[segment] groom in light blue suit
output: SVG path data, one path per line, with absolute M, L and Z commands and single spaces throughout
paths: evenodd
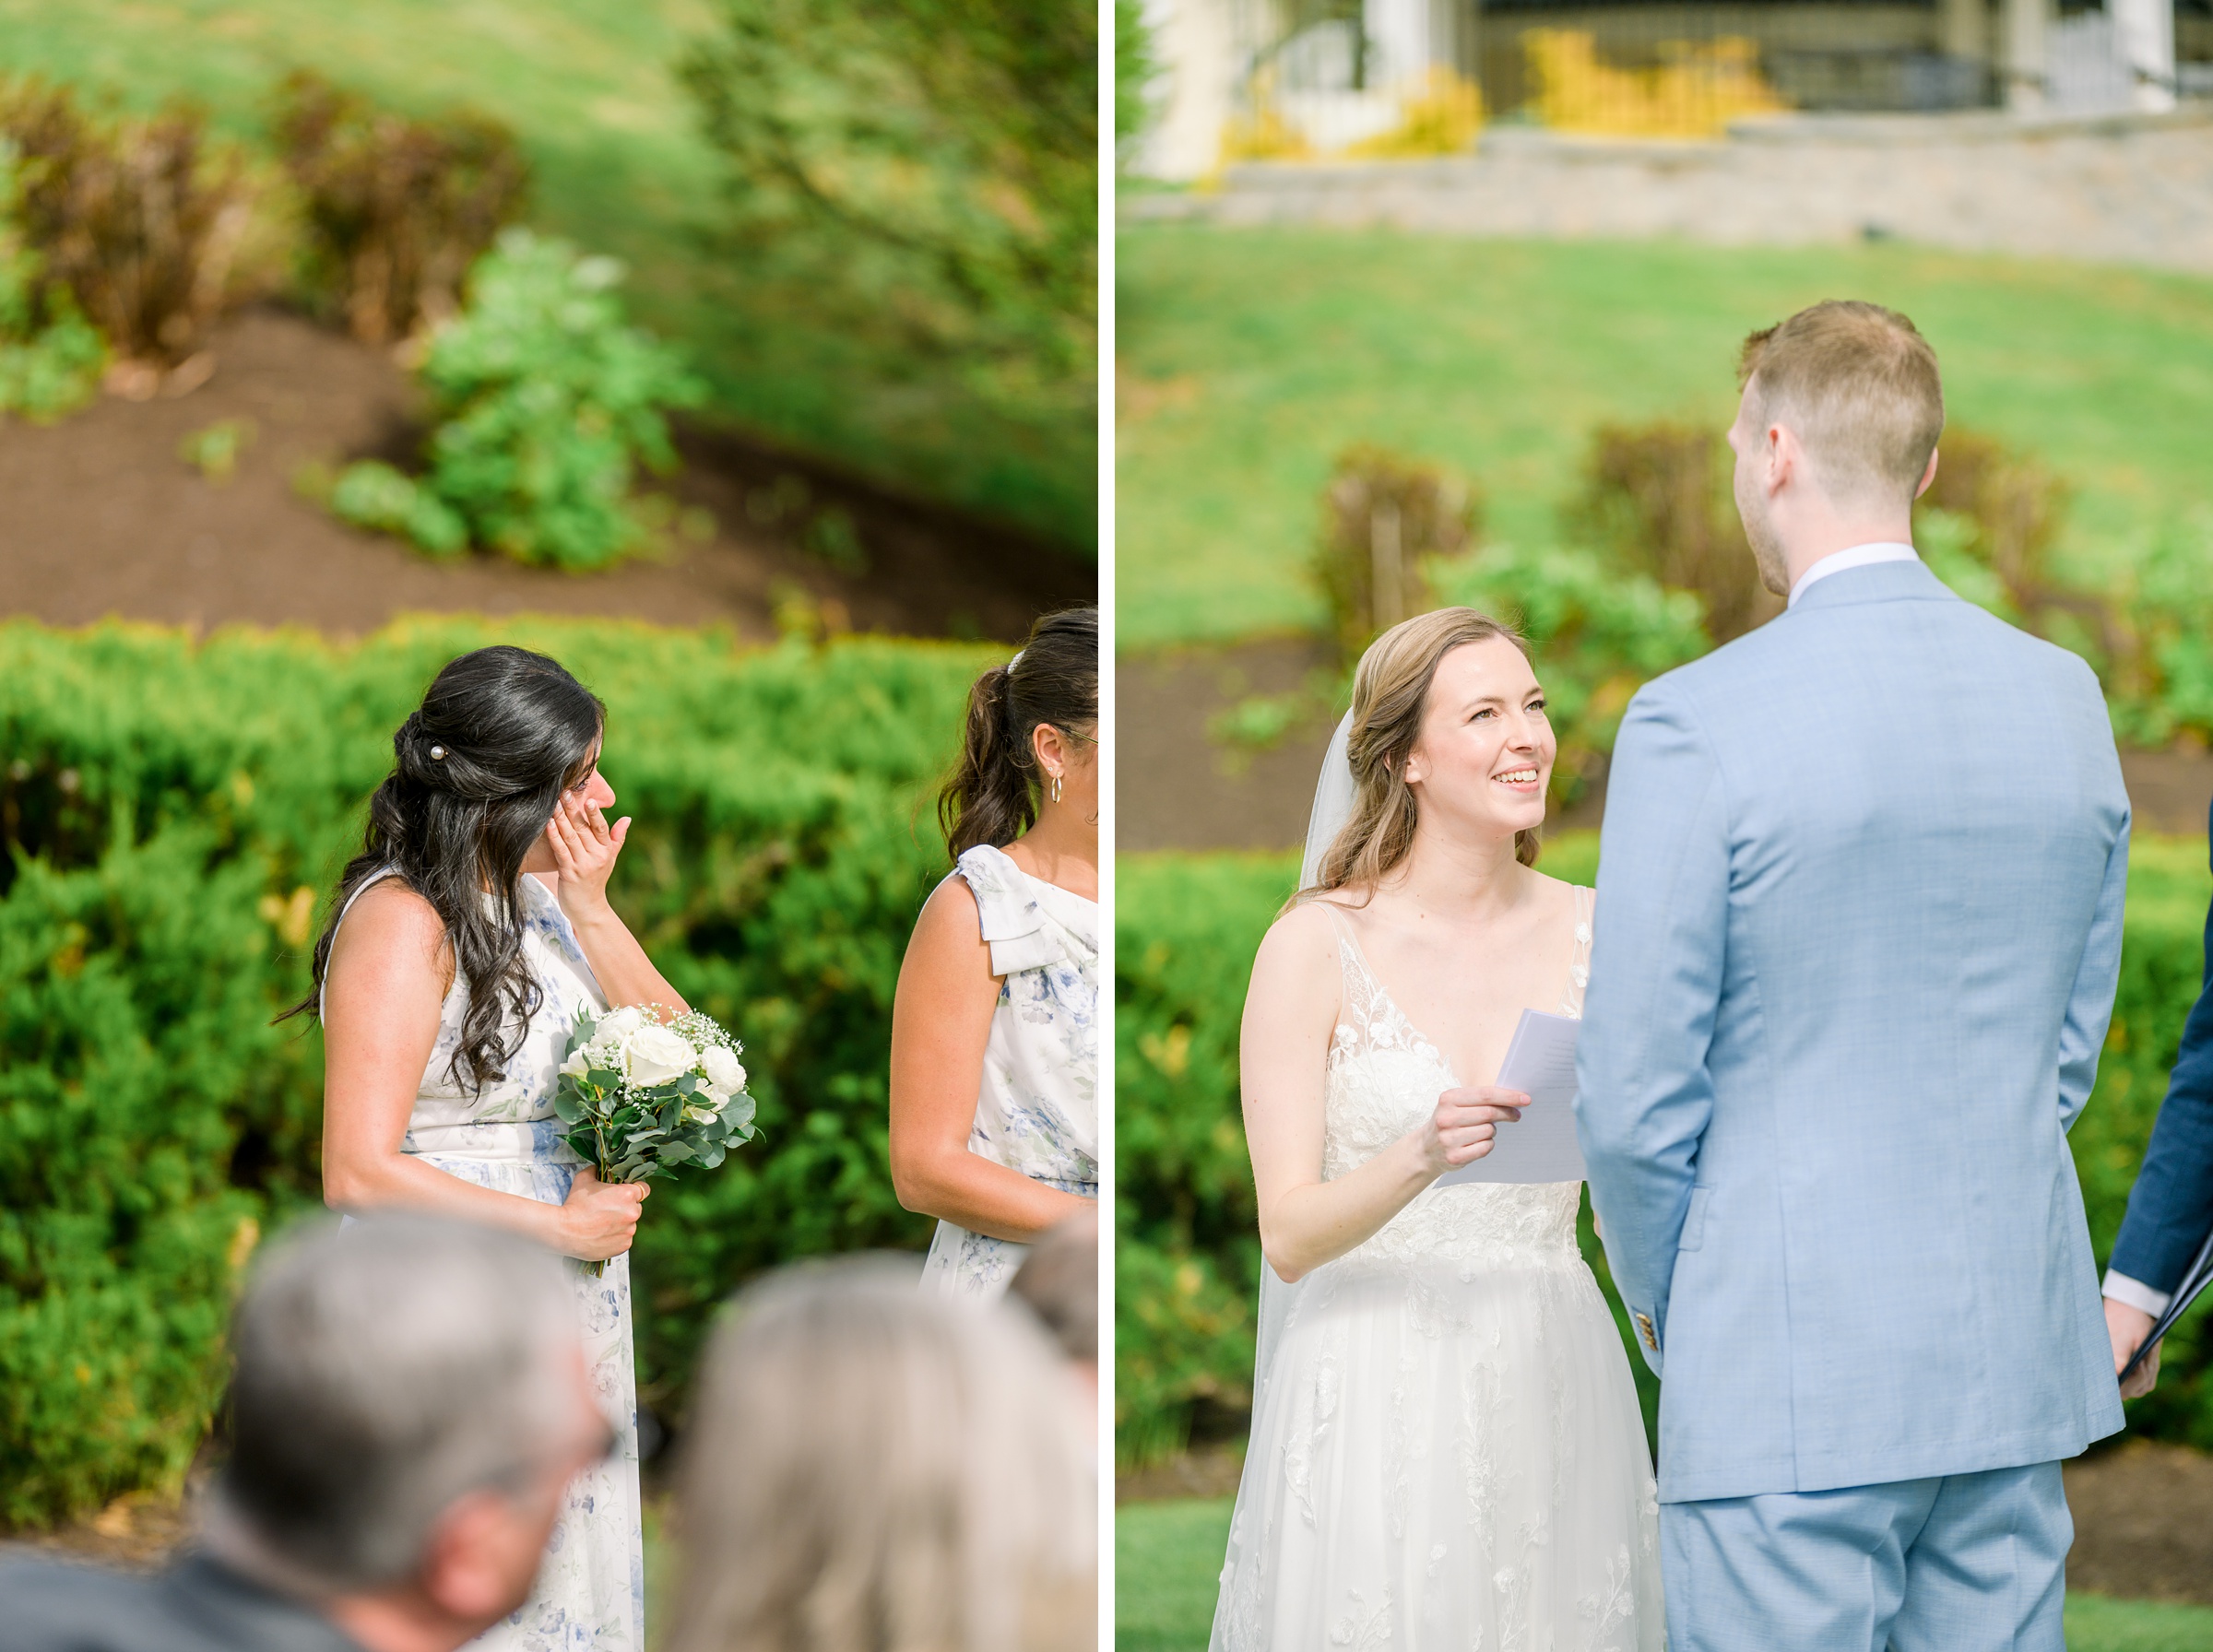
M 1824 303 L 1747 340 L 1735 449 L 1737 502 L 1764 582 L 1791 606 L 1767 626 L 1645 687 L 1623 719 L 1609 783 L 1576 1111 L 1595 1207 L 1615 1278 L 1663 1387 L 1658 1459 L 1671 1652 L 2060 1652 L 2065 1557 L 2072 1538 L 2059 1464 L 2124 1422 L 2067 1132 L 2090 1092 L 2117 976 L 2130 814 L 2104 704 L 2087 666 L 1952 596 L 1911 549 L 1911 503 L 1933 477 L 1943 408 L 1935 354 L 1906 318 L 1865 303 Z

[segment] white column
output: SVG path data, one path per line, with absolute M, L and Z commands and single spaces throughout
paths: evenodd
M 1224 131 L 1236 111 L 1239 61 L 1229 0 L 1146 0 L 1144 10 L 1166 96 L 1136 159 L 1136 169 L 1155 177 L 1182 182 L 1201 178 L 1219 165 Z
M 2132 106 L 2140 111 L 2160 112 L 2175 107 L 2174 0 L 2109 0 L 2119 55 L 2136 78 L 2132 94 Z
M 2016 113 L 2034 113 L 2044 109 L 2047 100 L 2045 91 L 2047 13 L 2053 0 L 2004 0 L 2004 48 L 2000 62 L 2006 79 L 2006 107 Z

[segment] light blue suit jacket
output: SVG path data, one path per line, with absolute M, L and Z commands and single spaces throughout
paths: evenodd
M 1640 690 L 1622 723 L 1608 783 L 1592 970 L 1578 1055 L 1580 1133 L 1613 1274 L 1663 1382 L 1658 1457 L 1663 1500 L 1688 1501 L 1858 1486 L 2043 1462 L 2074 1455 L 2123 1422 L 2080 1193 L 2065 1136 L 2090 1092 L 2118 974 L 2130 813 L 2106 711 L 2089 667 L 1958 598 L 1918 561 L 1849 569 L 1815 583 L 1790 613 Z

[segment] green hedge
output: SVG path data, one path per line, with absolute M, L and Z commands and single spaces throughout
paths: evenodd
M 267 1022 L 302 992 L 324 892 L 359 837 L 363 802 L 389 766 L 389 734 L 447 658 L 496 639 L 556 655 L 609 703 L 606 772 L 636 822 L 612 894 L 673 985 L 742 1035 L 764 1136 L 718 1173 L 664 1185 L 649 1206 L 636 1250 L 642 1387 L 652 1402 L 674 1410 L 708 1312 L 746 1274 L 793 1255 L 867 1245 L 920 1246 L 930 1226 L 899 1210 L 886 1174 L 885 1072 L 891 994 L 911 919 L 943 864 L 942 844 L 919 801 L 953 750 L 967 684 L 988 657 L 973 647 L 869 640 L 741 652 L 725 635 L 594 622 L 420 621 L 339 648 L 303 634 L 221 632 L 197 645 L 179 632 L 112 626 L 74 633 L 0 624 L 0 1527 L 48 1522 L 140 1486 L 174 1485 L 203 1434 L 220 1380 L 219 1336 L 234 1281 L 260 1233 L 318 1200 L 320 1035 Z
M 1260 1264 L 1252 1187 L 1238 1110 L 1237 1046 L 1243 996 L 1259 940 L 1296 880 L 1296 855 L 1122 856 L 1117 870 L 1117 1450 L 1126 1463 L 1151 1460 L 1178 1449 L 1191 1434 L 1235 1426 L 1250 1403 L 1254 1298 Z M 2134 844 L 2121 983 L 2097 1089 L 2071 1138 L 2101 1266 L 2113 1241 L 2200 976 L 2202 926 L 2212 889 L 2204 839 L 2138 837 Z M 2213 1311 L 2196 1310 L 2171 1339 L 2158 1391 L 2129 1408 L 2131 1432 L 2213 1448 Z M 1596 833 L 1567 834 L 1547 846 L 1544 869 L 1582 884 L 1595 877 Z M 1582 1250 L 1605 1284 L 1626 1342 L 1629 1333 L 1590 1226 L 1587 1198 L 1581 1223 Z M 1652 1428 L 1658 1388 L 1632 1345 L 1630 1362 Z

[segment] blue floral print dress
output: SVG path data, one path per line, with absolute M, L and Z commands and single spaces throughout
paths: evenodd
M 541 995 L 524 1040 L 496 1079 L 473 1094 L 449 1071 L 469 1002 L 469 985 L 457 974 L 443 1002 L 438 1035 L 403 1138 L 403 1150 L 473 1184 L 546 1203 L 563 1203 L 582 1160 L 561 1140 L 553 1108 L 560 1063 L 581 1014 L 608 1006 L 573 929 L 552 893 L 534 876 L 519 879 L 524 955 Z M 594 1391 L 621 1441 L 609 1458 L 572 1479 L 533 1593 L 522 1607 L 469 1644 L 491 1652 L 644 1652 L 645 1587 L 629 1256 L 610 1259 L 601 1278 L 571 1262 L 581 1333 Z
M 962 855 L 953 874 L 966 881 L 976 899 L 993 974 L 1003 979 L 989 1033 L 969 1150 L 1057 1188 L 1086 1198 L 1097 1198 L 1098 904 L 1028 874 L 996 846 L 979 845 Z M 1028 1247 L 941 1221 L 924 1269 L 925 1288 L 987 1299 L 1002 1294 Z

